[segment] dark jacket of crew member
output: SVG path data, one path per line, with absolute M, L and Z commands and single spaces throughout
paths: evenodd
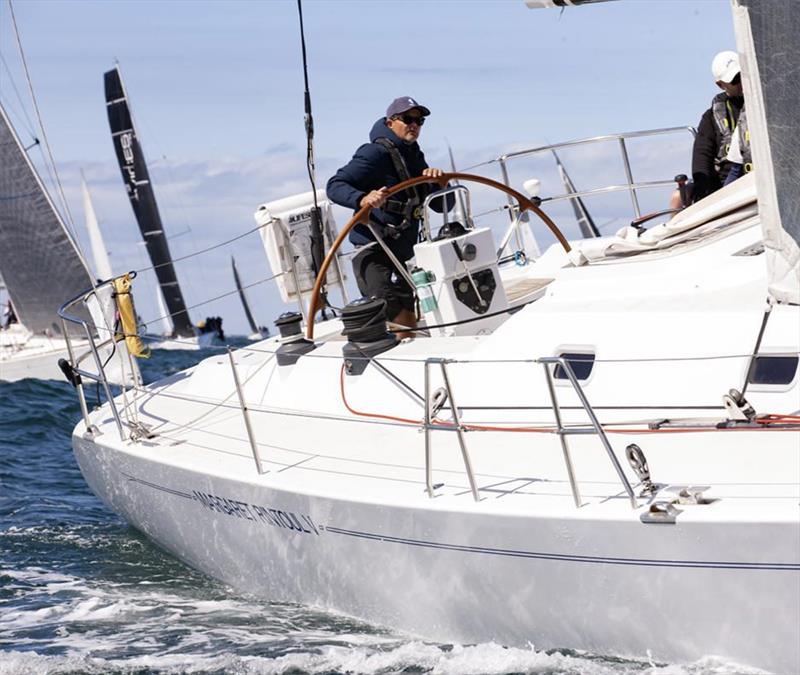
M 732 138 L 744 103 L 738 54 L 732 51 L 721 51 L 712 60 L 711 70 L 715 83 L 722 91 L 712 99 L 711 107 L 702 115 L 693 147 L 692 165 L 693 191 L 693 201 L 697 201 L 722 187 L 731 168 L 731 163 L 727 158 Z
M 359 147 L 348 164 L 339 169 L 327 184 L 327 195 L 335 203 L 358 211 L 363 197 L 371 191 L 384 187 L 391 187 L 402 181 L 396 169 L 389 150 L 375 141 L 379 138 L 386 138 L 396 147 L 404 160 L 410 177 L 419 177 L 428 166 L 423 153 L 417 142 L 407 143 L 386 126 L 386 117 L 376 121 L 370 132 L 370 142 Z M 397 230 L 403 224 L 404 216 L 399 210 L 388 204 L 381 208 L 372 208 L 371 221 L 394 254 L 403 262 L 413 257 L 413 246 L 417 243 L 420 223 L 420 217 L 412 218 L 405 229 Z M 362 246 L 375 240 L 366 225 L 359 224 L 350 231 L 349 239 L 355 246 Z M 439 187 L 435 184 L 417 185 L 420 206 L 428 194 Z M 413 197 L 413 190 L 406 190 L 390 198 L 391 202 L 403 202 Z M 431 207 L 441 212 L 441 200 L 433 200 Z
M 719 189 L 724 183 L 732 164 L 725 159 L 730 145 L 733 131 L 736 127 L 744 102 L 743 97 L 731 97 L 723 92 L 717 95 L 712 102 L 712 106 L 702 116 L 694 143 L 692 161 L 692 175 L 694 183 L 694 200 L 696 201 Z M 724 116 L 719 116 L 720 108 L 724 108 Z

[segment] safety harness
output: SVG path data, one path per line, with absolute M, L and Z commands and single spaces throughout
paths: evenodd
M 421 208 L 422 200 L 416 185 L 412 186 L 404 192 L 411 195 L 405 199 L 388 199 L 382 207 L 385 212 L 403 217 L 400 224 L 390 226 L 397 232 L 397 236 L 411 225 L 413 221 L 421 219 Z M 388 151 L 396 172 L 401 181 L 405 181 L 411 178 L 406 162 L 396 145 L 386 137 L 379 137 L 373 141 L 382 146 Z

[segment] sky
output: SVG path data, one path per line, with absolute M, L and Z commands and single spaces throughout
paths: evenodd
M 599 135 L 697 124 L 716 91 L 709 68 L 716 52 L 735 47 L 728 0 L 631 0 L 558 10 L 529 10 L 522 1 L 304 0 L 303 10 L 314 121 L 318 188 L 350 158 L 393 97 L 410 94 L 433 111 L 419 139 L 430 165 L 449 169 L 448 146 L 459 169 L 520 149 Z M 78 238 L 88 251 L 80 191 L 80 171 L 84 171 L 115 272 L 149 267 L 116 161 L 105 111 L 102 74 L 119 62 L 174 258 L 185 256 L 254 229 L 253 214 L 260 204 L 310 190 L 305 163 L 302 59 L 296 0 L 12 0 L 17 27 L 49 144 Z M 286 309 L 275 287 L 258 234 L 252 234 L 176 265 L 193 321 L 220 314 L 228 334 L 246 334 L 246 321 L 234 289 L 229 259 L 234 255 L 258 323 L 269 324 Z M 0 99 L 26 146 L 38 132 L 7 0 L 0 0 Z M 637 179 L 667 178 L 690 169 L 691 136 L 678 134 L 649 147 L 631 145 Z M 594 148 L 581 156 L 565 151 L 561 158 L 580 190 L 621 181 L 607 149 Z M 157 316 L 154 276 L 145 272 L 133 286 L 139 313 L 147 320 Z M 557 188 L 547 177 L 553 163 L 524 163 L 512 172 L 512 185 L 519 189 L 526 178 L 540 177 L 544 194 Z M 607 233 L 624 224 L 613 207 L 591 204 L 594 216 Z M 554 205 L 552 213 L 569 236 L 577 236 L 571 213 Z M 350 214 L 337 208 L 337 225 L 344 225 Z M 42 158 L 35 148 L 30 154 L 44 173 Z M 479 197 L 473 207 L 488 208 L 488 196 Z

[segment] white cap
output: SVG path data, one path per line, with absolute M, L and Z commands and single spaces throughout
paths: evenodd
M 711 68 L 713 77 L 715 82 L 719 82 L 730 83 L 740 72 L 739 58 L 737 53 L 732 51 L 722 51 L 714 57 Z

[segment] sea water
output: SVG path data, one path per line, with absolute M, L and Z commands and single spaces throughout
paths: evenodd
M 666 664 L 599 656 L 567 650 L 539 650 L 534 646 L 510 649 L 494 643 L 463 645 L 425 642 L 350 618 L 297 605 L 265 601 L 229 587 L 187 567 L 170 557 L 106 508 L 87 488 L 71 452 L 70 434 L 80 415 L 76 394 L 67 382 L 26 381 L 0 384 L 0 675 L 39 673 L 58 674 L 153 674 L 157 673 L 240 674 L 275 673 L 435 673 L 443 675 L 521 673 L 556 675 L 731 675 L 748 671 L 710 656 L 692 664 Z M 148 382 L 189 366 L 212 352 L 161 351 L 142 366 Z M 654 630 L 659 621 L 654 607 Z

